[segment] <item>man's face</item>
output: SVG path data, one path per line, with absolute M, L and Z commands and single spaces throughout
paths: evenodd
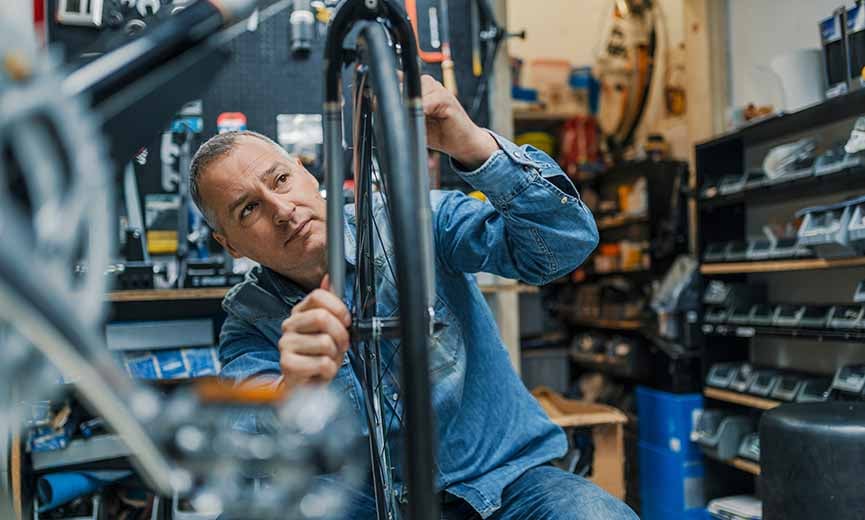
M 202 176 L 200 187 L 202 199 L 217 221 L 220 231 L 213 234 L 232 256 L 250 258 L 286 276 L 308 273 L 326 267 L 326 204 L 319 192 L 319 183 L 298 161 L 287 157 L 269 143 L 253 137 L 241 136 L 230 154 L 210 164 Z

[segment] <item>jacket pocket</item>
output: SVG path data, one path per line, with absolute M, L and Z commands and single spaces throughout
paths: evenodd
M 429 342 L 429 354 L 430 372 L 434 374 L 453 367 L 457 363 L 459 349 L 462 339 L 462 332 L 459 320 L 442 298 L 437 296 L 435 306 L 435 327 Z

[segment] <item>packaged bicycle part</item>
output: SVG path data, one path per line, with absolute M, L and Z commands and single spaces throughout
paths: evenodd
M 850 256 L 855 255 L 855 249 L 848 244 L 848 228 L 852 212 L 851 208 L 846 202 L 834 205 L 806 208 L 797 212 L 797 217 L 805 216 L 798 232 L 798 244 L 813 248 L 818 256 L 822 258 L 832 258 Z
M 740 363 L 715 363 L 710 369 L 706 379 L 707 386 L 710 386 L 723 389 L 728 388 L 735 377 L 741 365 Z
M 856 290 L 854 294 L 853 301 L 859 303 L 865 303 L 865 280 L 858 283 L 858 285 Z
M 828 321 L 829 328 L 838 329 L 854 329 L 858 328 L 865 314 L 865 305 L 837 305 L 832 308 Z
M 774 245 L 772 241 L 768 239 L 758 239 L 749 242 L 749 246 L 746 255 L 746 259 L 756 261 L 769 259 Z
M 774 389 L 780 379 L 780 375 L 776 370 L 766 369 L 761 369 L 756 371 L 756 373 L 750 386 L 748 387 L 747 392 L 753 395 L 764 397 L 768 397 Z
M 813 328 L 817 329 L 824 328 L 827 326 L 830 314 L 832 313 L 833 307 L 824 305 L 807 305 L 803 313 L 799 323 L 800 327 L 807 328 Z
M 722 195 L 728 195 L 740 192 L 744 189 L 746 176 L 744 175 L 726 175 L 720 180 L 718 192 Z
M 831 386 L 831 392 L 833 396 L 845 398 L 859 398 L 862 394 L 865 387 L 865 364 L 854 364 L 841 367 L 835 372 Z
M 605 338 L 598 334 L 590 332 L 576 336 L 572 344 L 571 349 L 572 352 L 587 353 L 603 353 L 605 350 Z
M 795 399 L 796 402 L 822 402 L 827 400 L 831 388 L 832 382 L 832 378 L 815 378 L 804 381 L 800 390 Z
M 713 499 L 708 504 L 707 510 L 712 518 L 716 518 L 736 520 L 762 520 L 762 504 L 761 500 L 754 496 L 746 495 L 737 495 L 721 498 Z
M 783 327 L 798 327 L 806 310 L 806 306 L 802 305 L 788 304 L 782 304 L 777 306 L 776 307 L 774 316 L 772 322 L 772 326 Z
M 720 262 L 725 260 L 726 252 L 730 242 L 723 242 L 721 243 L 711 243 L 706 246 L 703 257 L 705 262 Z
M 724 323 L 727 321 L 729 313 L 729 309 L 722 307 L 715 307 L 707 309 L 704 320 L 707 323 L 717 324 Z
M 735 282 L 726 282 L 719 280 L 710 280 L 707 285 L 703 297 L 703 303 L 710 305 L 722 305 L 727 307 L 731 307 L 738 304 L 745 304 L 757 301 L 761 301 L 765 299 L 766 291 L 766 286 L 759 284 L 750 284 Z
M 704 304 L 715 305 L 724 305 L 732 293 L 734 285 L 720 280 L 710 280 L 706 286 L 702 300 Z
M 736 241 L 730 243 L 725 253 L 724 259 L 727 261 L 742 261 L 747 259 L 747 254 L 749 247 L 749 243 L 742 241 Z
M 750 323 L 759 326 L 768 326 L 772 325 L 775 315 L 775 306 L 768 304 L 755 304 L 752 308 L 751 312 Z
M 752 305 L 746 304 L 739 304 L 732 308 L 728 316 L 727 321 L 728 323 L 740 325 L 745 325 L 750 324 L 751 317 Z
M 704 410 L 698 419 L 695 431 L 695 440 L 701 447 L 704 452 L 711 457 L 721 460 L 728 460 L 733 458 L 737 455 L 742 438 L 755 430 L 754 423 L 750 417 L 739 415 L 729 415 L 725 412 L 720 410 Z
M 738 450 L 738 456 L 755 462 L 759 462 L 760 456 L 760 447 L 759 432 L 752 432 L 743 437 Z
M 749 364 L 746 363 L 741 365 L 730 384 L 728 389 L 743 393 L 745 393 L 748 389 L 752 385 L 758 374 L 756 370 Z
M 804 384 L 803 378 L 797 375 L 789 374 L 781 375 L 774 389 L 770 395 L 772 399 L 788 402 L 793 402 L 800 392 Z
M 773 180 L 779 180 L 783 177 L 784 181 L 813 174 L 814 153 L 816 148 L 816 140 L 812 138 L 806 138 L 795 142 L 782 144 L 771 149 L 764 160 L 762 165 L 768 177 Z

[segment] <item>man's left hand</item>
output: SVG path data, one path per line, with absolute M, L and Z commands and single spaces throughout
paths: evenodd
M 423 108 L 425 114 L 428 146 L 433 149 L 449 155 L 467 169 L 472 170 L 478 168 L 500 147 L 490 133 L 476 125 L 470 118 L 454 95 L 430 75 L 423 75 L 421 79 Z

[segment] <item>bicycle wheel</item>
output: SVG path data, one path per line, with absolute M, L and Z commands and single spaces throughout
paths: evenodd
M 356 266 L 352 286 L 354 321 L 350 361 L 361 384 L 369 434 L 373 488 L 380 520 L 401 517 L 397 498 L 403 479 L 407 488 L 407 517 L 414 519 L 438 518 L 434 494 L 434 429 L 430 399 L 427 351 L 433 318 L 431 224 L 425 154 L 425 139 L 417 62 L 411 51 L 403 55 L 407 99 L 402 103 L 396 71 L 396 58 L 382 23 L 365 22 L 357 37 L 354 109 L 354 170 L 356 186 Z M 341 193 L 340 144 L 341 108 L 339 112 L 339 88 L 327 90 L 325 110 L 328 193 Z M 329 237 L 329 259 L 342 258 L 343 226 L 340 197 L 329 196 Z M 389 295 L 382 278 L 393 279 L 399 308 L 398 316 L 382 316 L 378 298 Z M 331 262 L 329 268 L 334 288 L 341 294 L 346 280 L 344 262 Z M 369 1 L 344 4 L 361 18 L 368 18 Z M 374 17 L 401 13 L 389 2 L 373 3 L 382 8 Z M 338 12 L 327 41 L 332 51 L 334 33 L 342 27 Z M 333 60 L 328 67 L 328 83 L 339 75 L 332 73 Z M 412 33 L 396 28 L 396 39 Z M 400 41 L 402 51 L 416 47 Z M 378 184 L 380 196 L 373 197 L 374 183 Z M 394 262 L 388 255 L 391 242 Z

